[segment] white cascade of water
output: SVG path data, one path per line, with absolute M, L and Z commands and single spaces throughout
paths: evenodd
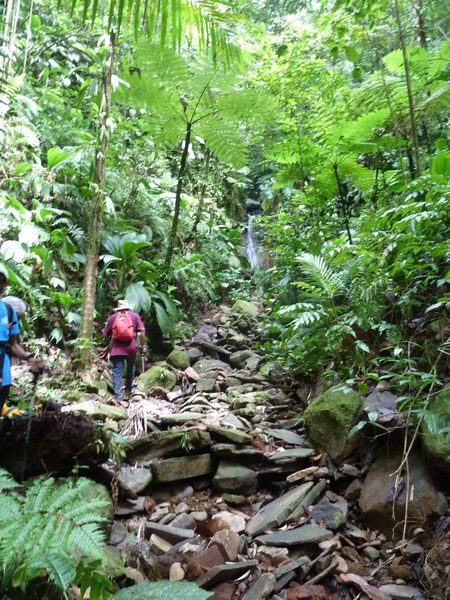
M 254 269 L 258 269 L 262 267 L 261 252 L 257 237 L 253 214 L 248 214 L 248 221 L 245 236 L 245 245 L 246 255 L 251 267 Z

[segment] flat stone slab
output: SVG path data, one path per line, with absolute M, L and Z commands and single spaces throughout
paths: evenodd
M 252 436 L 245 432 L 239 430 L 226 428 L 216 427 L 209 427 L 208 429 L 212 436 L 220 439 L 224 439 L 231 442 L 235 444 L 251 444 L 253 440 Z
M 308 448 L 298 448 L 282 451 L 276 452 L 267 457 L 272 461 L 278 463 L 289 462 L 309 457 L 315 453 L 314 449 Z
M 241 600 L 262 600 L 268 598 L 272 593 L 275 587 L 276 581 L 276 576 L 272 573 L 266 573 L 261 575 L 245 594 L 243 595 Z
M 411 586 L 405 585 L 387 584 L 379 587 L 378 590 L 385 594 L 392 600 L 422 600 L 424 597 L 420 591 L 416 588 Z
M 304 436 L 301 436 L 294 432 L 286 430 L 272 429 L 264 429 L 265 433 L 276 439 L 279 439 L 289 444 L 296 445 L 302 445 L 304 442 Z
M 237 417 L 231 413 L 228 413 L 222 420 L 222 424 L 225 425 L 238 429 L 245 429 L 245 426 L 243 422 Z
M 322 479 L 312 488 L 298 504 L 293 511 L 289 516 L 288 521 L 290 523 L 298 521 L 303 515 L 307 507 L 311 506 L 319 497 L 326 488 L 327 484 L 325 479 Z
M 99 420 L 110 419 L 116 421 L 124 420 L 128 419 L 128 415 L 125 409 L 121 407 L 105 404 L 95 400 L 89 400 L 77 404 L 62 406 L 61 409 L 62 412 L 80 412 Z
M 333 536 L 333 532 L 327 529 L 322 528 L 316 525 L 305 525 L 298 528 L 285 531 L 280 531 L 275 533 L 263 535 L 256 538 L 259 542 L 267 545 L 280 546 L 285 547 L 316 543 L 331 539 Z
M 197 537 L 194 531 L 190 529 L 184 529 L 147 521 L 145 525 L 145 532 L 148 539 L 153 534 L 154 534 L 167 541 L 173 544 Z
M 161 422 L 169 424 L 182 424 L 188 421 L 197 421 L 205 416 L 204 414 L 199 412 L 186 412 L 184 413 L 180 413 L 161 416 Z
M 210 589 L 223 582 L 226 581 L 235 579 L 258 564 L 258 560 L 250 560 L 241 562 L 231 563 L 216 566 L 211 569 L 194 582 L 199 586 L 206 589 Z
M 151 465 L 154 481 L 159 483 L 177 481 L 201 476 L 210 474 L 214 468 L 213 462 L 209 453 L 199 455 L 187 456 L 165 459 L 155 462 Z
M 233 457 L 237 456 L 258 457 L 262 458 L 264 457 L 263 453 L 256 449 L 250 446 L 239 447 L 234 444 L 219 443 L 214 445 L 210 448 L 213 455 L 220 456 Z
M 196 383 L 196 388 L 198 392 L 211 392 L 215 391 L 216 385 L 216 379 L 212 378 L 201 377 Z
M 232 368 L 229 364 L 219 360 L 206 358 L 202 358 L 194 364 L 193 367 L 200 374 L 204 373 L 205 374 L 209 371 L 220 371 L 231 372 Z
M 250 494 L 255 492 L 257 488 L 257 473 L 251 469 L 228 461 L 222 460 L 219 464 L 219 466 L 213 479 L 213 485 L 216 490 L 233 493 L 246 494 Z
M 310 557 L 302 556 L 295 560 L 293 560 L 286 564 L 281 565 L 274 570 L 274 574 L 277 580 L 285 576 L 286 574 L 291 573 L 301 567 L 311 562 Z
M 247 527 L 247 531 L 248 535 L 253 536 L 257 535 L 275 527 L 279 527 L 284 524 L 295 509 L 313 486 L 313 482 L 309 482 L 294 488 L 279 498 L 274 500 L 265 506 L 252 518 Z

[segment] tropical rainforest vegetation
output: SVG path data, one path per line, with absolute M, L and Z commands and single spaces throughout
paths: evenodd
M 449 86 L 450 44 L 446 36 L 450 17 L 444 2 L 433 0 L 239 0 L 227 2 L 178 0 L 157 2 L 86 0 L 4 0 L 1 24 L 0 73 L 0 260 L 10 273 L 10 292 L 22 297 L 29 307 L 24 336 L 45 354 L 50 344 L 70 353 L 77 368 L 89 368 L 104 319 L 118 299 L 125 297 L 144 317 L 155 356 L 162 337 L 175 341 L 190 335 L 195 317 L 211 305 L 259 295 L 265 319 L 258 343 L 262 352 L 285 373 L 286 379 L 323 379 L 366 388 L 371 381 L 387 380 L 399 392 L 414 398 L 414 410 L 426 411 L 425 397 L 444 383 L 449 352 L 450 215 Z M 83 591 L 91 584 L 91 598 L 109 598 L 112 591 L 98 571 L 100 523 L 84 528 L 85 513 L 71 505 L 84 481 L 58 489 L 50 479 L 42 488 L 32 487 L 24 498 L 13 492 L 15 484 L 5 475 L 0 482 L 9 499 L 0 510 L 8 535 L 0 541 L 0 563 L 6 574 L 2 585 L 26 589 L 27 582 L 45 571 L 56 586 L 66 591 L 75 580 Z M 60 506 L 63 492 L 71 496 L 63 501 L 73 520 L 58 547 L 24 556 L 20 566 L 8 552 L 7 540 L 23 527 L 16 518 L 20 505 Z M 243 234 L 249 208 L 255 210 L 264 267 L 253 272 L 245 255 Z M 74 539 L 83 550 L 84 561 L 62 561 Z

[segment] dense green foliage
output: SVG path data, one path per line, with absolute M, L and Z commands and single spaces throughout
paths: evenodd
M 74 481 L 57 482 L 52 478 L 36 478 L 26 492 L 25 497 L 17 491 L 18 485 L 7 472 L 0 469 L 0 524 L 2 531 L 0 546 L 1 591 L 4 592 L 11 588 L 27 589 L 31 582 L 37 586 L 48 579 L 57 589 L 66 590 L 76 581 L 83 590 L 94 586 L 105 592 L 113 590 L 108 580 L 97 572 L 104 554 L 105 534 L 101 527 L 106 520 L 102 513 L 108 506 L 105 500 L 89 499 L 89 492 L 92 482 L 85 478 Z

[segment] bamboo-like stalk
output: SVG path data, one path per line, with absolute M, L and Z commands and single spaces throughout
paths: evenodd
M 407 91 L 409 112 L 411 132 L 411 138 L 416 165 L 416 175 L 421 176 L 421 165 L 420 150 L 417 132 L 417 128 L 415 114 L 415 109 L 412 88 L 410 67 L 405 38 L 401 17 L 399 2 L 398 0 L 394 0 L 394 14 L 397 26 L 400 43 L 403 57 L 405 77 Z
M 0 52 L 0 75 L 5 78 L 9 75 L 14 57 L 14 53 L 16 45 L 17 33 L 17 25 L 20 9 L 21 0 L 6 0 L 4 7 L 3 14 L 2 44 Z

